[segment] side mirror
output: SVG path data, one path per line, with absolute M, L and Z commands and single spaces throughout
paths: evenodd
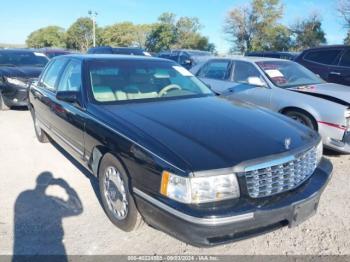
M 78 96 L 79 92 L 75 91 L 58 91 L 56 95 L 56 97 L 58 100 L 70 103 L 79 103 L 78 100 Z
M 249 77 L 248 80 L 248 84 L 251 85 L 259 87 L 267 87 L 267 85 L 261 78 L 257 77 Z

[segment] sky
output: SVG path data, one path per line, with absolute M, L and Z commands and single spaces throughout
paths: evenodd
M 154 23 L 162 12 L 172 12 L 180 16 L 198 17 L 203 27 L 201 31 L 203 35 L 208 36 L 215 45 L 220 53 L 228 51 L 230 45 L 223 31 L 223 23 L 228 11 L 236 6 L 245 5 L 250 2 L 246 0 L 58 0 L 51 1 L 45 0 L 12 0 L 1 3 L 0 30 L 0 43 L 15 44 L 24 44 L 27 37 L 31 32 L 39 28 L 51 25 L 57 25 L 64 28 L 68 28 L 76 19 L 83 16 L 87 16 L 88 10 L 94 10 L 98 12 L 97 22 L 99 26 L 104 26 L 119 22 L 128 21 L 135 23 Z M 300 19 L 315 11 L 322 15 L 323 23 L 323 28 L 326 33 L 328 44 L 341 44 L 346 35 L 346 31 L 343 26 L 341 18 L 337 12 L 337 6 L 338 0 L 281 0 L 285 7 L 284 13 L 284 17 L 281 22 L 286 25 L 291 25 L 295 20 Z

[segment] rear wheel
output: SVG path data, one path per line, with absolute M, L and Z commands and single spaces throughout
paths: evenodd
M 8 107 L 4 101 L 3 96 L 0 90 L 0 111 L 7 110 L 11 109 L 9 107 L 9 105 Z
M 143 222 L 142 218 L 138 211 L 129 187 L 129 179 L 123 166 L 117 158 L 110 154 L 106 154 L 101 161 L 99 172 L 99 184 L 100 194 L 105 212 L 113 224 L 122 230 L 128 232 L 132 231 L 140 227 Z
M 44 132 L 40 126 L 39 122 L 36 116 L 35 111 L 33 111 L 32 114 L 34 123 L 35 133 L 37 138 L 40 143 L 47 143 L 49 141 L 47 136 L 45 132 Z
M 284 113 L 285 115 L 302 124 L 305 125 L 314 130 L 317 130 L 317 125 L 314 119 L 306 113 L 296 110 L 292 110 Z

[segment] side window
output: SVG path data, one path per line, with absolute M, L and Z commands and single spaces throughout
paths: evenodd
M 230 74 L 230 61 L 228 60 L 225 60 L 221 61 L 216 61 L 208 62 L 202 69 L 199 73 L 198 75 L 199 77 L 203 77 L 211 79 L 224 80 L 228 79 Z
M 55 86 L 60 73 L 67 61 L 66 59 L 58 59 L 51 64 L 45 73 L 43 78 L 42 81 L 45 87 L 50 90 L 55 91 Z
M 309 60 L 310 61 L 328 65 L 333 65 L 337 57 L 341 52 L 342 51 L 338 49 L 334 49 L 332 50 L 328 50 L 312 51 L 306 54 L 304 57 L 305 60 Z
M 247 84 L 250 82 L 248 81 L 250 77 L 256 77 L 261 78 L 261 74 L 255 66 L 249 63 L 240 61 L 236 61 L 235 64 L 234 77 L 233 81 L 239 83 L 243 83 Z
M 350 50 L 349 50 L 347 51 L 346 51 L 344 55 L 343 55 L 339 64 L 340 66 L 349 67 L 350 67 Z
M 61 78 L 60 82 L 58 86 L 58 91 L 79 91 L 81 88 L 82 83 L 81 78 L 81 63 L 77 61 L 73 61 L 69 62 Z

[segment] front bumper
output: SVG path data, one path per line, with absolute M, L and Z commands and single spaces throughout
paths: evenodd
M 160 200 L 135 188 L 134 189 L 135 200 L 138 208 L 145 221 L 152 226 L 173 236 L 178 239 L 195 246 L 212 246 L 243 239 L 265 233 L 282 227 L 287 225 L 291 227 L 298 225 L 316 213 L 320 197 L 329 180 L 330 180 L 333 167 L 330 161 L 323 159 L 313 175 L 305 183 L 295 190 L 285 193 L 280 196 L 262 199 L 257 203 L 252 200 L 245 200 L 255 204 L 250 210 L 246 210 L 243 213 L 234 209 L 221 216 L 213 216 L 209 210 L 206 215 L 201 217 L 193 216 L 194 213 L 170 207 Z
M 330 149 L 341 153 L 350 154 L 350 131 L 346 131 L 344 134 L 343 138 L 341 140 L 337 140 L 333 138 L 329 137 L 323 138 L 323 142 L 325 147 Z
M 1 88 L 1 92 L 4 102 L 8 107 L 19 106 L 27 106 L 28 104 L 28 90 L 29 89 L 20 87 L 12 86 L 6 86 Z

